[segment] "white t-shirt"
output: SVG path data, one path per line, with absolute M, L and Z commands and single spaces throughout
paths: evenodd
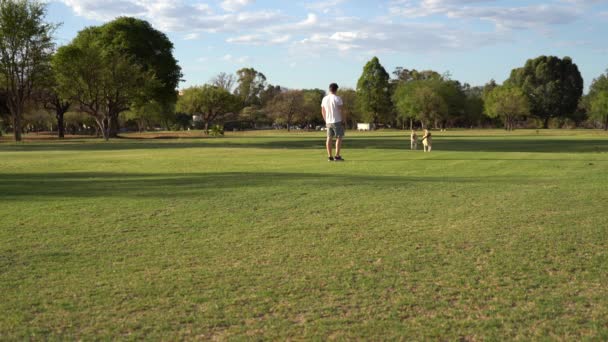
M 333 94 L 329 94 L 323 98 L 321 106 L 325 109 L 326 119 L 326 123 L 329 124 L 335 123 L 342 122 L 341 106 L 343 105 L 342 99 L 338 96 Z

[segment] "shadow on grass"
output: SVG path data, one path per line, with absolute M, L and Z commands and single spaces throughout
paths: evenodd
M 240 189 L 256 187 L 274 187 L 279 186 L 283 189 L 294 189 L 294 196 L 312 190 L 324 189 L 329 184 L 339 184 L 344 187 L 375 187 L 386 189 L 408 186 L 418 183 L 471 183 L 492 185 L 493 184 L 520 184 L 530 182 L 539 183 L 538 179 L 511 177 L 429 177 L 391 176 L 366 176 L 337 174 L 257 172 L 246 173 L 242 172 L 210 173 L 159 173 L 143 174 L 104 172 L 80 172 L 76 173 L 44 173 L 0 174 L 0 201 L 20 198 L 69 197 L 79 198 L 98 197 L 112 197 L 135 198 L 145 197 L 176 198 L 212 195 L 214 190 L 229 189 Z
M 237 137 L 212 139 L 162 140 L 144 140 L 122 139 L 112 141 L 108 143 L 95 141 L 10 144 L 0 144 L 0 151 L 114 151 L 144 149 L 231 148 L 286 149 L 324 149 L 324 137 L 279 136 L 277 137 Z M 536 138 L 480 138 L 471 136 L 466 138 L 450 137 L 436 137 L 433 144 L 434 151 L 473 152 L 532 152 L 555 153 L 579 153 L 608 152 L 608 139 L 569 139 L 548 137 Z M 402 136 L 384 136 L 374 137 L 347 137 L 345 144 L 345 149 L 356 149 L 405 150 L 409 149 L 409 140 Z

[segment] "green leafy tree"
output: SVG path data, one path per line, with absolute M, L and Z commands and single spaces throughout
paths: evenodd
M 542 120 L 544 129 L 548 127 L 550 119 L 555 117 L 562 118 L 572 115 L 576 110 L 583 91 L 583 80 L 576 64 L 568 57 L 560 58 L 553 56 L 541 56 L 527 61 L 524 67 L 513 70 L 506 83 L 520 87 L 529 99 L 531 114 Z
M 261 105 L 261 101 L 260 96 L 266 87 L 266 78 L 264 74 L 252 68 L 243 68 L 237 71 L 237 85 L 235 93 L 242 101 L 243 107 L 247 107 L 253 105 Z
M 473 126 L 477 126 L 481 125 L 484 115 L 483 88 L 484 87 L 470 87 L 467 85 L 464 90 L 465 96 L 466 96 L 465 103 L 465 116 L 466 114 L 465 122 L 469 125 Z
M 413 121 L 417 120 L 421 121 L 424 127 L 428 126 L 431 122 L 435 122 L 446 116 L 448 112 L 448 105 L 445 100 L 437 90 L 432 81 L 417 81 L 415 82 L 403 83 L 398 86 L 393 97 L 396 106 L 398 117 L 403 121 L 410 121 L 410 128 L 413 128 Z
M 267 109 L 275 119 L 275 122 L 288 125 L 287 126 L 289 132 L 292 125 L 297 122 L 303 119 L 305 112 L 305 103 L 304 92 L 300 90 L 288 90 L 276 96 L 269 104 Z
M 56 71 L 57 79 L 57 91 L 60 96 L 71 101 L 77 106 L 77 110 L 92 115 L 104 139 L 108 140 L 111 135 L 111 121 L 122 113 L 130 109 L 135 99 L 144 97 L 146 89 L 145 85 L 154 86 L 156 80 L 151 72 L 144 72 L 138 64 L 134 62 L 132 57 L 119 54 L 112 50 L 104 49 L 92 32 L 88 31 L 79 32 L 79 37 L 70 44 L 60 48 L 53 59 L 53 67 Z
M 58 90 L 57 74 L 55 68 L 49 67 L 40 87 L 35 92 L 35 100 L 39 102 L 45 109 L 53 113 L 56 118 L 58 138 L 62 140 L 65 136 L 65 115 L 70 109 L 71 105 L 71 101 L 61 96 Z
M 608 130 L 608 70 L 606 73 L 593 80 L 587 100 L 587 107 L 590 114 L 590 117 L 603 123 L 604 130 Z
M 438 79 L 431 79 L 427 82 L 431 83 L 437 92 L 444 100 L 447 106 L 447 111 L 443 113 L 438 117 L 436 119 L 436 123 L 442 128 L 446 128 L 448 122 L 452 124 L 458 121 L 461 121 L 465 119 L 466 96 L 464 92 L 461 84 L 457 81 L 442 77 Z
M 37 1 L 23 0 L 0 0 L 0 76 L 3 80 L 0 84 L 7 95 L 7 106 L 11 115 L 15 141 L 22 141 L 22 120 L 26 103 L 32 99 L 33 92 L 43 79 L 48 70 L 54 45 L 52 35 L 57 25 L 45 23 L 46 4 Z
M 128 121 L 131 120 L 136 123 L 139 131 L 142 132 L 148 128 L 154 126 L 162 126 L 165 130 L 169 130 L 171 121 L 175 118 L 175 110 L 174 106 L 169 105 L 166 103 L 162 103 L 155 100 L 150 101 L 132 106 L 130 110 L 123 113 L 123 117 Z
M 382 121 L 388 121 L 392 112 L 392 108 L 389 81 L 389 75 L 380 63 L 378 58 L 375 57 L 365 65 L 362 74 L 357 83 L 357 97 L 359 109 L 367 120 L 376 124 Z
M 393 82 L 399 83 L 406 82 L 416 81 L 431 80 L 438 80 L 442 78 L 442 75 L 435 71 L 431 70 L 425 70 L 419 71 L 415 69 L 410 70 L 402 67 L 397 67 L 393 72 L 394 77 Z
M 230 114 L 237 113 L 240 109 L 240 102 L 238 98 L 223 88 L 211 85 L 205 85 L 203 86 L 196 86 L 184 89 L 177 103 L 177 111 L 188 113 L 192 115 L 200 115 L 203 121 L 205 134 L 209 134 L 209 128 L 210 124 L 215 123 Z
M 140 86 L 140 95 L 138 99 L 133 99 L 133 102 L 138 101 L 145 103 L 152 101 L 160 103 L 164 106 L 170 106 L 175 104 L 177 100 L 177 88 L 182 76 L 181 69 L 173 55 L 174 45 L 165 34 L 153 27 L 146 21 L 129 17 L 121 17 L 100 26 L 92 27 L 82 30 L 73 42 L 77 43 L 81 39 L 89 40 L 93 38 L 103 49 L 116 55 L 125 56 L 141 68 L 142 72 L 149 73 L 155 80 L 144 87 Z M 116 137 L 118 129 L 118 115 L 112 115 L 110 136 Z
M 217 75 L 211 79 L 210 84 L 224 89 L 230 92 L 232 92 L 234 88 L 236 83 L 236 79 L 235 75 L 226 73 L 227 72 L 222 72 Z
M 357 124 L 362 117 L 357 107 L 357 92 L 353 89 L 343 88 L 345 89 L 339 89 L 337 95 L 340 96 L 343 102 L 342 113 L 344 120 L 352 129 L 356 128 Z
M 303 91 L 304 102 L 303 107 L 304 111 L 303 115 L 303 119 L 306 124 L 311 125 L 318 124 L 322 123 L 322 116 L 320 115 L 321 109 L 321 103 L 325 95 L 325 91 L 318 89 L 307 89 Z
M 530 104 L 527 97 L 520 87 L 509 85 L 504 85 L 502 86 L 498 86 L 488 92 L 484 98 L 485 107 L 485 111 L 488 116 L 492 118 L 500 118 L 504 123 L 505 129 L 510 131 L 514 129 L 517 118 L 524 116 L 529 115 L 530 111 Z

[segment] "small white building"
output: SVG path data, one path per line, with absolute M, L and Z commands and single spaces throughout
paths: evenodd
M 357 130 L 360 131 L 370 131 L 374 129 L 374 124 L 372 123 L 357 123 Z

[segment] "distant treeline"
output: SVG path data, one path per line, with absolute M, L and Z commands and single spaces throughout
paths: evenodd
M 286 128 L 313 129 L 323 125 L 319 105 L 326 91 L 322 89 L 289 89 L 269 83 L 263 73 L 252 68 L 242 68 L 234 74 L 220 73 L 206 84 L 177 91 L 183 76 L 179 65 L 173 54 L 173 44 L 164 33 L 157 30 L 144 20 L 122 17 L 103 25 L 84 29 L 68 44 L 57 49 L 53 37 L 56 25 L 45 21 L 46 4 L 34 1 L 9 0 L 0 2 L 0 132 L 12 132 L 16 141 L 21 140 L 21 132 L 54 130 L 61 139 L 66 134 L 92 134 L 108 139 L 125 130 L 184 130 L 197 127 L 208 134 L 211 127 L 230 129 Z M 340 89 L 347 125 L 353 128 L 360 122 L 373 123 L 375 127 L 410 128 L 488 127 L 519 128 L 569 128 L 580 127 L 608 129 L 608 72 L 594 79 L 588 95 L 583 96 L 583 80 L 576 64 L 568 57 L 540 56 L 511 71 L 510 77 L 500 86 L 493 79 L 483 86 L 472 86 L 455 80 L 447 73 L 398 67 L 390 75 L 375 57 L 366 64 L 355 89 Z

